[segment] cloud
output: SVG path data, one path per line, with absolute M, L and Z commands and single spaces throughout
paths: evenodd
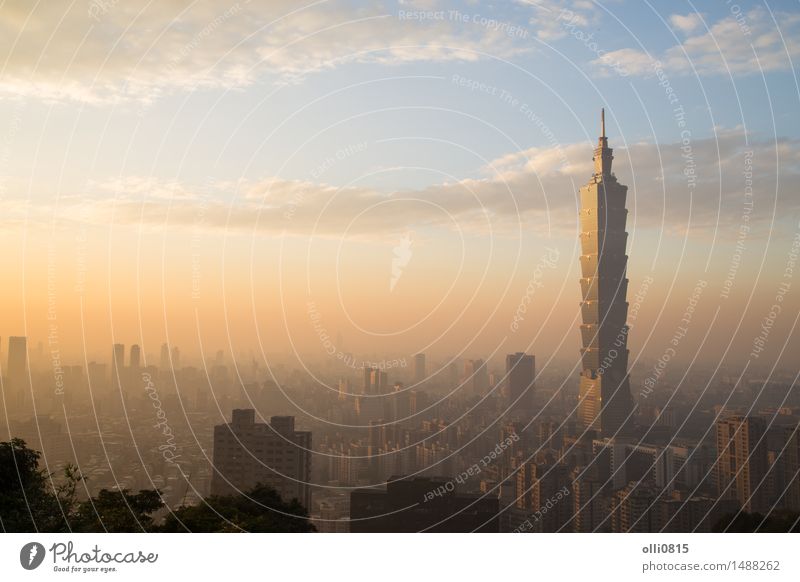
M 695 69 L 699 75 L 731 74 L 742 75 L 791 70 L 793 60 L 800 59 L 800 14 L 779 13 L 775 15 L 777 27 L 765 8 L 758 7 L 746 13 L 733 14 L 718 21 L 706 33 L 688 34 L 696 28 L 695 23 L 684 20 L 691 17 L 672 16 L 671 21 L 674 26 L 677 18 L 682 31 L 688 35 L 682 43 L 673 46 L 659 54 L 649 54 L 641 50 L 628 48 L 609 52 L 601 59 L 596 59 L 591 63 L 602 71 L 607 71 L 611 63 L 617 63 L 632 75 L 652 75 L 654 60 L 661 61 L 664 70 L 678 74 L 694 74 Z
M 5 226 L 36 223 L 51 225 L 55 212 L 57 220 L 104 224 L 113 223 L 152 228 L 169 228 L 171 232 L 203 230 L 225 231 L 233 235 L 264 236 L 292 235 L 332 237 L 392 238 L 407 230 L 431 227 L 515 236 L 519 229 L 550 228 L 553 233 L 569 236 L 577 234 L 577 190 L 592 174 L 592 143 L 574 143 L 562 147 L 534 148 L 499 157 L 484 168 L 484 176 L 428 186 L 422 189 L 386 193 L 366 187 L 339 187 L 306 181 L 269 178 L 254 182 L 245 181 L 194 186 L 139 177 L 93 183 L 85 197 L 62 198 L 57 206 L 4 200 L 2 209 Z M 661 229 L 675 234 L 690 231 L 705 236 L 734 236 L 743 216 L 746 171 L 750 170 L 755 204 L 749 223 L 755 231 L 766 232 L 772 225 L 774 212 L 779 218 L 800 212 L 800 199 L 783 193 L 800 189 L 800 140 L 756 141 L 747 144 L 742 130 L 720 130 L 715 137 L 691 142 L 690 158 L 679 143 L 637 143 L 615 148 L 614 169 L 620 181 L 628 186 L 629 228 Z
M 685 34 L 691 33 L 702 25 L 702 19 L 699 13 L 691 13 L 684 15 L 674 14 L 670 16 L 670 22 L 673 26 L 675 28 Z
M 562 0 L 517 0 L 520 4 L 529 7 L 532 12 L 529 22 L 535 30 L 536 37 L 545 42 L 550 42 L 564 38 L 569 34 L 565 24 L 569 23 L 582 29 L 599 24 L 600 14 L 599 10 L 594 3 L 581 0 L 566 1 Z
M 151 101 L 166 91 L 211 88 L 242 88 L 265 79 L 272 83 L 297 82 L 307 74 L 353 62 L 395 64 L 423 61 L 478 60 L 480 52 L 506 57 L 528 50 L 497 30 L 479 26 L 465 26 L 446 20 L 419 22 L 399 20 L 397 11 L 376 3 L 317 1 L 305 5 L 289 0 L 242 0 L 233 4 L 171 0 L 143 4 L 116 0 L 96 0 L 66 4 L 54 2 L 31 3 L 24 0 L 5 1 L 0 16 L 0 53 L 8 56 L 0 79 L 0 95 L 96 103 L 130 100 Z

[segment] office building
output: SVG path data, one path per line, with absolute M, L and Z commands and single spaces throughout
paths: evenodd
M 311 432 L 295 431 L 294 416 L 273 416 L 268 423 L 255 423 L 255 411 L 251 409 L 233 410 L 231 423 L 214 426 L 213 472 L 211 490 L 212 495 L 224 495 L 241 494 L 262 483 L 274 488 L 287 503 L 296 498 L 305 508 L 310 509 Z

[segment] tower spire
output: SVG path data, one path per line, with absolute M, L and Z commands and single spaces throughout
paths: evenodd
M 594 151 L 594 155 L 595 175 L 600 176 L 610 176 L 613 157 L 612 149 L 608 147 L 608 141 L 606 136 L 605 123 L 605 113 L 604 108 L 601 108 L 601 135 L 598 140 L 598 144 Z
M 601 108 L 601 137 L 604 138 L 606 137 L 605 126 L 605 121 L 604 108 Z

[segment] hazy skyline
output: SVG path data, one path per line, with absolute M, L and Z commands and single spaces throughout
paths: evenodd
M 795 0 L 644 2 L 629 0 L 312 0 L 24 2 L 0 1 L 0 342 L 0 532 L 26 532 L 18 563 L 27 571 L 52 560 L 54 572 L 122 572 L 123 553 L 73 551 L 73 542 L 30 543 L 30 533 L 175 533 L 618 533 L 639 534 L 794 532 L 800 530 L 800 117 L 800 4 Z M 724 560 L 692 540 L 631 538 L 633 553 L 592 557 L 594 577 L 629 572 L 790 571 L 772 537 L 743 553 L 728 543 Z M 301 559 L 281 551 L 269 557 L 271 572 L 294 573 L 322 556 L 303 537 Z M 485 578 L 505 576 L 499 552 L 468 560 L 472 573 L 489 564 Z M 262 560 L 261 553 L 216 554 L 219 564 Z M 565 560 L 555 551 L 541 575 L 563 577 Z M 397 546 L 377 552 L 383 564 L 363 573 L 381 576 Z M 139 555 L 157 541 L 144 535 Z M 446 560 L 452 578 L 462 561 Z
M 541 2 L 494 6 L 426 1 L 375 4 L 252 2 L 218 5 L 167 2 L 142 8 L 114 2 L 59 7 L 5 2 L 0 18 L 5 55 L 0 86 L 0 190 L 3 286 L 0 336 L 24 335 L 45 341 L 55 323 L 59 346 L 68 358 L 110 353 L 111 343 L 139 344 L 151 355 L 167 340 L 188 354 L 259 351 L 325 357 L 320 327 L 347 352 L 481 356 L 528 351 L 544 366 L 550 356 L 578 362 L 578 188 L 590 175 L 600 107 L 605 107 L 616 176 L 628 186 L 629 299 L 650 279 L 630 334 L 631 361 L 663 355 L 699 281 L 706 283 L 688 333 L 674 358 L 738 366 L 751 349 L 797 248 L 800 127 L 796 114 L 798 87 L 792 63 L 800 54 L 796 39 L 800 15 L 794 3 L 740 3 L 740 12 L 721 2 L 663 6 Z M 800 346 L 793 331 L 800 300 L 789 292 L 757 363 L 784 366 Z

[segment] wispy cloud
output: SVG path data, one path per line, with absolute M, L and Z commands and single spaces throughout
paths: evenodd
M 701 75 L 735 74 L 742 75 L 776 71 L 789 71 L 800 56 L 800 13 L 779 13 L 775 15 L 777 27 L 765 8 L 758 7 L 745 13 L 732 14 L 706 27 L 698 14 L 670 16 L 670 22 L 686 36 L 685 40 L 660 53 L 649 54 L 639 49 L 626 48 L 610 52 L 591 63 L 602 71 L 608 69 L 611 63 L 619 63 L 630 75 L 653 75 L 653 61 L 660 61 L 664 70 L 679 74 L 693 74 L 695 70 Z
M 189 0 L 169 0 L 144 4 L 109 0 L 96 0 L 66 4 L 55 2 L 30 3 L 24 0 L 4 1 L 0 16 L 0 52 L 7 58 L 0 80 L 0 95 L 96 103 L 130 100 L 152 101 L 164 92 L 202 88 L 241 88 L 263 80 L 272 83 L 296 82 L 308 74 L 352 62 L 394 64 L 424 61 L 475 61 L 484 53 L 507 57 L 527 49 L 495 29 L 478 26 L 464 26 L 446 19 L 421 22 L 398 19 L 396 10 L 377 2 L 369 3 L 318 0 L 304 4 L 286 0 L 242 0 L 232 3 L 196 2 Z
M 396 238 L 405 231 L 433 227 L 513 235 L 523 228 L 546 226 L 558 234 L 570 235 L 577 233 L 577 189 L 592 174 L 591 143 L 576 143 L 557 148 L 535 148 L 502 156 L 487 165 L 481 178 L 464 179 L 454 183 L 435 184 L 420 190 L 405 190 L 388 193 L 366 187 L 339 187 L 306 181 L 269 178 L 254 182 L 216 183 L 202 187 L 139 177 L 94 182 L 85 196 L 63 197 L 58 205 L 7 199 L 1 203 L 4 227 L 66 221 L 125 224 L 150 228 L 226 230 L 230 233 L 263 236 L 294 235 L 332 237 Z M 687 161 L 679 143 L 638 143 L 616 148 L 614 166 L 619 179 L 628 186 L 631 228 L 655 228 L 673 232 L 711 233 L 722 223 L 721 235 L 740 224 L 745 200 L 745 171 L 750 171 L 756 206 L 749 220 L 754 229 L 771 227 L 774 213 L 779 217 L 800 211 L 800 199 L 785 194 L 800 189 L 800 140 L 754 141 L 747 145 L 741 130 L 718 131 L 717 137 L 694 141 L 691 147 L 696 180 L 687 179 Z

